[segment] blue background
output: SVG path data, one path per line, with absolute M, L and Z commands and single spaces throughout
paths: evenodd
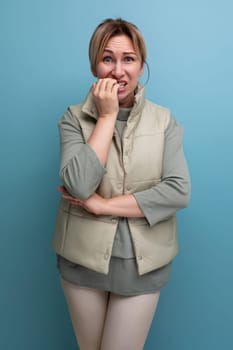
M 43 0 L 38 1 L 26 0 L 1 0 L 0 11 L 0 101 L 1 105 L 0 146 L 1 171 L 0 268 L 0 350 L 53 350 L 76 349 L 75 341 L 59 281 L 54 254 L 51 247 L 54 224 L 59 195 L 56 191 L 58 183 L 59 149 L 57 123 L 67 106 L 82 101 L 93 80 L 89 68 L 87 52 L 90 35 L 97 24 L 107 17 L 120 16 L 137 24 L 144 35 L 148 48 L 148 59 L 151 75 L 147 88 L 147 97 L 171 109 L 176 118 L 185 127 L 184 144 L 192 178 L 192 197 L 189 208 L 178 213 L 180 250 L 179 256 L 175 259 L 171 281 L 162 293 L 160 303 L 145 348 L 163 350 L 215 350 L 232 348 L 233 304 L 232 300 L 233 234 L 232 206 L 233 184 L 232 139 L 233 117 L 232 109 L 233 91 L 233 30 L 232 18 L 233 6 L 231 1 L 199 0 L 192 1 L 178 0 L 111 1 Z

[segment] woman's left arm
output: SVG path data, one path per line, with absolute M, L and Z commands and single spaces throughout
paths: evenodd
M 74 205 L 78 205 L 82 207 L 86 210 L 96 215 L 107 215 L 123 217 L 144 217 L 144 214 L 140 208 L 133 194 L 117 196 L 109 199 L 102 197 L 96 193 L 92 194 L 89 198 L 85 200 L 81 200 L 70 195 L 64 187 L 60 186 L 58 189 L 62 194 L 63 198 L 64 198 Z
M 172 117 L 165 133 L 165 139 L 161 182 L 157 185 L 147 190 L 135 193 L 134 194 L 137 202 L 149 224 L 151 226 L 161 221 L 165 220 L 176 213 L 180 209 L 187 207 L 190 199 L 191 188 L 189 171 L 183 150 L 182 140 L 183 132 L 183 128 L 177 124 L 174 118 Z

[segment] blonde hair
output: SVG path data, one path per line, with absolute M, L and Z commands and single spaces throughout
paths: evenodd
M 140 57 L 142 65 L 146 60 L 146 47 L 145 42 L 141 33 L 137 27 L 134 24 L 119 18 L 115 19 L 107 19 L 100 23 L 97 27 L 92 35 L 89 45 L 89 57 L 91 69 L 92 73 L 96 76 L 96 68 L 102 57 L 105 48 L 110 38 L 117 35 L 125 35 L 129 37 L 132 41 L 132 43 L 138 57 Z

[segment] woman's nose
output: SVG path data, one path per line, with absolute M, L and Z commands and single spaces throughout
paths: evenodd
M 116 62 L 113 68 L 112 73 L 114 77 L 119 79 L 119 78 L 123 76 L 124 73 L 122 63 L 120 62 Z

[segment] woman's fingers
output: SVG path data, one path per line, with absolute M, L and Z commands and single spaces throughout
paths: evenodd
M 109 92 L 110 93 L 112 93 L 115 87 L 117 86 L 118 89 L 118 86 L 117 81 L 114 79 L 107 78 L 103 79 L 99 79 L 96 83 L 93 84 L 93 92 L 95 95 L 96 96 Z
M 61 194 L 62 192 L 62 198 L 63 198 L 69 201 L 71 204 L 76 205 L 83 206 L 83 201 L 82 201 L 79 199 L 74 197 L 68 193 L 64 186 L 58 186 L 58 190 Z
M 119 109 L 119 105 L 118 96 L 117 92 L 119 85 L 115 79 L 105 78 L 107 79 L 100 79 L 95 83 L 93 85 L 92 90 L 93 96 L 94 96 L 97 109 L 100 116 L 112 116 L 116 117 L 118 113 Z
M 62 194 L 64 187 L 60 185 L 60 186 L 57 187 L 58 192 L 61 192 Z

